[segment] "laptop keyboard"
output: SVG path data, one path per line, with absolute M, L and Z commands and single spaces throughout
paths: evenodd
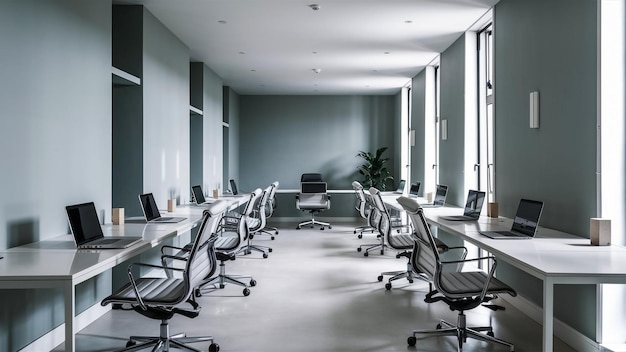
M 171 217 L 160 217 L 162 218 L 158 218 L 151 221 L 157 222 L 168 221 L 170 221 L 174 219 Z

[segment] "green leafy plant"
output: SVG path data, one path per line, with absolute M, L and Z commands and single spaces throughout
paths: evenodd
M 360 151 L 356 156 L 366 160 L 364 164 L 358 167 L 359 173 L 364 176 L 363 186 L 367 188 L 374 187 L 382 191 L 386 189 L 388 181 L 393 181 L 393 178 L 385 165 L 389 158 L 383 158 L 383 154 L 389 147 L 382 147 L 377 149 L 375 153 Z

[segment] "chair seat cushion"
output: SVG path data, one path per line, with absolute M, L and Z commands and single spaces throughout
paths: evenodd
M 138 278 L 136 282 L 139 292 L 145 304 L 149 305 L 166 304 L 175 304 L 179 302 L 185 290 L 185 284 L 183 279 L 169 278 Z M 127 283 L 122 289 L 106 298 L 102 302 L 103 306 L 107 303 L 138 303 L 132 284 Z
M 408 249 L 413 248 L 414 242 L 413 238 L 411 235 L 407 234 L 393 234 L 389 236 L 389 241 L 388 241 L 390 246 L 396 249 Z
M 479 295 L 482 291 L 488 278 L 487 274 L 481 271 L 476 271 L 472 272 L 444 272 L 441 276 L 440 285 L 442 290 L 451 295 L 458 295 L 462 296 L 475 295 Z M 507 293 L 516 296 L 515 290 L 496 278 L 492 278 L 489 284 L 488 293 Z
M 232 236 L 222 235 L 216 240 L 215 245 L 215 249 L 218 251 L 227 251 L 232 250 L 238 247 L 240 241 L 239 240 L 238 236 Z

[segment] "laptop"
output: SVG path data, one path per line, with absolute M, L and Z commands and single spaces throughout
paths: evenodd
M 229 181 L 230 187 L 230 193 L 224 193 L 220 196 L 226 197 L 239 195 L 239 192 L 236 183 L 234 179 L 230 179 Z
M 418 182 L 414 182 L 411 186 L 409 192 L 409 196 L 412 197 L 418 197 L 418 195 L 420 188 L 421 184 L 418 180 Z
M 536 233 L 544 202 L 524 199 L 521 199 L 516 213 L 512 227 L 510 231 L 482 231 L 478 233 L 493 239 L 530 239 L 534 237 Z
M 140 241 L 142 237 L 104 237 L 102 229 L 97 214 L 95 206 L 93 202 L 66 206 L 66 211 L 69 224 L 76 246 L 80 249 L 121 249 L 126 248 Z
M 150 223 L 176 223 L 184 220 L 187 218 L 181 217 L 162 217 L 159 211 L 152 193 L 140 194 L 139 198 L 146 221 Z
M 394 192 L 393 190 L 393 194 L 403 194 L 406 182 L 405 180 L 400 180 L 399 185 L 398 183 L 398 187 Z
M 480 215 L 483 205 L 485 197 L 485 192 L 473 190 L 469 190 L 464 211 L 463 215 L 451 216 L 441 216 L 440 219 L 452 221 L 475 221 L 479 219 Z
M 214 201 L 213 199 L 209 200 L 207 200 L 204 196 L 202 189 L 200 185 L 194 185 L 196 186 L 192 186 L 192 192 L 194 201 L 196 205 L 205 205 L 213 203 Z
M 419 205 L 423 208 L 441 207 L 445 205 L 445 199 L 446 201 L 448 187 L 445 185 L 437 185 L 436 187 L 436 191 L 435 198 L 433 202 L 433 203 L 421 204 Z

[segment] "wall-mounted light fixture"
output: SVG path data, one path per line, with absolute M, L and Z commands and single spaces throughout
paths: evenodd
M 530 103 L 529 107 L 530 115 L 529 114 L 530 120 L 530 128 L 533 129 L 538 129 L 539 127 L 539 91 L 534 91 L 530 93 Z
M 441 122 L 441 140 L 447 140 L 448 136 L 447 129 L 447 119 L 442 119 Z

